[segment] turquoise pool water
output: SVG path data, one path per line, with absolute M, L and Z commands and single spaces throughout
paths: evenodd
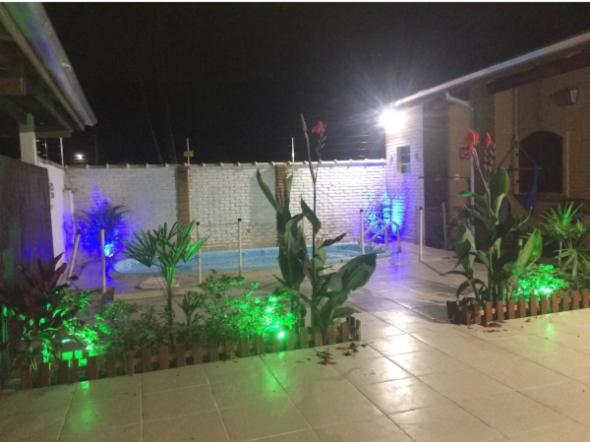
M 277 260 L 278 254 L 278 247 L 266 247 L 268 248 L 242 249 L 243 263 L 243 269 L 245 270 L 278 268 Z M 238 254 L 237 250 L 226 250 L 224 251 L 210 251 L 201 253 L 202 264 L 202 268 L 205 272 L 215 270 L 219 272 L 228 271 L 236 271 L 238 268 Z M 335 244 L 327 248 L 327 254 L 328 262 L 333 263 L 343 262 L 360 254 L 360 247 L 355 243 L 345 243 L 341 244 Z M 149 269 L 133 259 L 125 259 L 118 262 L 114 265 L 114 270 L 119 273 L 124 274 L 155 274 L 159 273 L 157 267 L 153 266 Z M 188 263 L 180 263 L 177 272 L 186 274 L 196 273 L 197 269 L 197 263 L 196 258 Z M 367 254 L 371 250 L 366 250 Z

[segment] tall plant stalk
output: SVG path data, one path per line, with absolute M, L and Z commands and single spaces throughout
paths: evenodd
M 309 169 L 312 182 L 312 203 L 313 213 L 317 215 L 317 181 L 319 166 L 321 159 L 321 153 L 326 141 L 325 131 L 327 126 L 322 121 L 318 121 L 311 131 L 308 128 L 304 115 L 300 114 L 301 123 L 305 141 Z M 316 257 L 316 243 L 318 231 L 317 224 L 312 223 L 312 256 Z M 316 137 L 315 150 L 317 164 L 314 169 L 311 151 L 311 146 L 310 133 Z

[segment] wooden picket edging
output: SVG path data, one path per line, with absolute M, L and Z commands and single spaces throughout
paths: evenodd
M 590 307 L 590 292 L 588 288 L 581 291 L 559 291 L 555 293 L 549 298 L 546 296 L 540 296 L 540 302 L 537 301 L 535 297 L 530 297 L 528 304 L 522 296 L 517 302 L 510 300 L 506 303 L 498 300 L 495 304 L 488 302 L 484 308 L 479 307 L 474 309 L 470 304 L 453 301 L 447 301 L 447 311 L 450 322 L 465 324 L 479 324 L 486 325 L 491 322 L 542 315 L 546 314 L 579 309 L 585 309 Z
M 109 354 L 98 357 L 84 357 L 87 361 L 86 367 L 79 367 L 77 359 L 72 359 L 70 364 L 62 359 L 52 366 L 41 364 L 36 371 L 24 366 L 20 371 L 21 389 L 26 389 L 93 380 L 133 374 L 216 361 L 263 354 L 360 340 L 360 321 L 351 316 L 339 325 L 329 327 L 325 340 L 320 331 L 302 327 L 298 333 L 291 332 L 285 340 L 264 340 L 262 336 L 257 336 L 251 340 L 246 335 L 235 341 L 231 340 L 219 343 L 203 344 L 178 344 L 174 346 L 162 345 L 156 349 L 145 347 L 119 355 Z

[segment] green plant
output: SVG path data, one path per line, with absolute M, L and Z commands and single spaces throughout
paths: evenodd
M 257 171 L 257 178 L 259 186 L 269 202 L 276 211 L 277 228 L 279 251 L 279 255 L 278 259 L 281 276 L 279 280 L 283 286 L 295 291 L 299 290 L 299 288 L 305 277 L 301 266 L 293 264 L 296 258 L 303 261 L 306 245 L 303 235 L 297 235 L 298 223 L 291 222 L 293 219 L 289 208 L 290 204 L 290 195 L 293 176 L 290 174 L 286 177 L 281 198 L 275 198 L 269 187 L 264 182 L 259 171 Z M 287 229 L 291 230 L 290 235 L 286 235 Z
M 590 249 L 587 244 L 590 232 L 589 226 L 579 218 L 579 212 L 583 205 L 574 206 L 571 201 L 563 206 L 559 205 L 550 209 L 542 215 L 542 220 L 541 229 L 547 237 L 555 242 L 557 246 L 556 255 L 557 260 L 562 270 L 567 273 L 568 278 L 573 286 L 577 288 L 581 288 L 589 282 L 590 276 Z
M 279 292 L 267 295 L 256 295 L 257 284 L 253 284 L 242 296 L 221 298 L 215 299 L 210 302 L 205 303 L 204 333 L 209 341 L 216 342 L 226 339 L 236 339 L 243 336 L 251 338 L 262 336 L 267 339 L 282 339 L 293 329 L 297 326 L 298 320 L 297 315 L 289 310 L 289 293 Z
M 188 291 L 182 298 L 181 302 L 177 303 L 184 315 L 184 321 L 179 323 L 176 333 L 177 337 L 183 342 L 195 342 L 198 340 L 201 330 L 200 323 L 201 316 L 198 309 L 202 309 L 205 305 L 207 296 L 205 294 L 191 291 Z
M 167 224 L 150 231 L 142 231 L 135 235 L 135 240 L 127 245 L 126 256 L 136 260 L 149 268 L 154 264 L 158 266 L 166 284 L 166 293 L 167 297 L 166 312 L 168 326 L 170 330 L 170 342 L 175 341 L 172 332 L 174 321 L 174 314 L 172 306 L 173 292 L 172 288 L 177 266 L 181 261 L 186 262 L 192 259 L 204 243 L 206 239 L 193 240 L 193 232 L 195 225 L 194 221 L 186 225 L 176 222 L 169 230 Z
M 77 315 L 88 306 L 90 299 L 90 291 L 71 291 L 67 285 L 59 283 L 66 269 L 65 263 L 60 265 L 61 254 L 47 263 L 37 260 L 37 268 L 34 272 L 29 269 L 20 268 L 24 276 L 24 283 L 14 289 L 0 291 L 0 302 L 2 310 L 10 325 L 10 338 L 6 344 L 13 368 L 20 366 L 37 367 L 40 362 L 51 363 L 60 356 L 60 350 L 64 339 L 77 339 L 84 323 Z
M 100 256 L 102 252 L 110 264 L 121 253 L 124 247 L 124 242 L 128 235 L 125 217 L 128 212 L 123 205 L 113 205 L 107 200 L 101 200 L 91 211 L 83 211 L 77 216 L 78 220 L 78 228 L 81 234 L 81 244 L 84 250 L 91 255 Z M 104 230 L 104 247 L 101 251 L 100 230 Z
M 284 184 L 281 195 L 276 197 L 265 183 L 259 170 L 256 173 L 256 178 L 260 188 L 267 199 L 276 211 L 276 221 L 277 231 L 279 238 L 284 234 L 287 222 L 291 219 L 290 204 L 290 196 L 292 185 L 293 175 L 289 174 L 285 177 Z
M 541 296 L 551 297 L 556 292 L 568 287 L 567 275 L 557 267 L 549 264 L 536 264 L 527 269 L 516 278 L 516 286 L 511 298 L 517 300 L 523 296 L 528 304 L 530 297 L 534 297 L 539 302 Z
M 326 125 L 319 120 L 310 131 L 303 115 L 300 115 L 301 122 L 304 135 L 313 190 L 313 208 L 309 207 L 305 201 L 301 199 L 301 213 L 293 216 L 288 211 L 289 219 L 284 211 L 281 220 L 286 223 L 279 236 L 279 263 L 282 278 L 277 278 L 285 289 L 291 304 L 291 311 L 299 315 L 300 321 L 305 317 L 308 307 L 311 314 L 311 326 L 320 328 L 324 335 L 334 320 L 348 316 L 356 311 L 352 308 L 345 305 L 350 293 L 366 284 L 376 268 L 376 254 L 361 255 L 344 264 L 339 270 L 330 272 L 326 252 L 327 247 L 342 240 L 346 234 L 330 239 L 320 240 L 321 223 L 316 213 L 317 197 L 317 180 L 322 150 L 326 141 Z M 309 252 L 301 223 L 305 219 L 312 225 L 311 254 Z M 277 211 L 278 205 L 267 186 L 259 179 L 259 184 L 270 203 Z M 305 293 L 301 288 L 302 282 L 307 279 L 311 287 L 311 293 Z M 312 140 L 313 142 L 317 163 L 314 167 L 312 160 Z M 285 195 L 282 200 L 289 201 L 289 196 Z M 291 183 L 284 189 L 289 192 Z
M 509 208 L 512 203 L 507 197 L 510 190 L 508 173 L 504 168 L 498 168 L 487 183 L 480 169 L 480 177 L 484 184 L 484 193 L 463 192 L 459 195 L 472 200 L 461 212 L 463 223 L 459 228 L 453 242 L 457 263 L 462 269 L 448 272 L 461 275 L 467 279 L 457 288 L 457 297 L 464 296 L 468 289 L 472 291 L 475 300 L 479 305 L 505 299 L 511 291 L 514 275 L 519 275 L 536 262 L 542 252 L 542 236 L 538 230 L 534 230 L 528 237 L 523 247 L 519 248 L 520 230 L 528 218 L 524 217 L 513 217 L 510 210 L 502 211 L 503 207 Z M 476 274 L 475 264 L 482 264 L 486 272 L 483 279 Z M 476 245 L 474 231 L 478 227 L 479 241 Z M 476 161 L 476 166 L 479 171 L 479 165 Z
M 325 335 L 329 327 L 334 320 L 352 315 L 357 310 L 345 305 L 350 293 L 366 284 L 374 272 L 376 265 L 376 253 L 360 255 L 348 261 L 336 271 L 331 271 L 327 263 L 326 248 L 342 239 L 345 235 L 341 235 L 335 238 L 317 242 L 311 255 L 305 250 L 304 260 L 300 263 L 311 286 L 311 293 L 307 294 L 301 291 L 299 293 L 309 307 L 311 314 L 311 327 L 319 327 Z M 303 214 L 319 232 L 321 228 L 321 223 L 312 210 L 302 201 Z M 301 230 L 298 234 L 302 234 Z

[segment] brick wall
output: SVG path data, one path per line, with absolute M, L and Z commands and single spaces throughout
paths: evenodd
M 385 163 L 383 160 L 363 161 L 323 162 L 320 167 L 318 175 L 317 213 L 322 223 L 322 237 L 333 237 L 343 233 L 347 233 L 346 241 L 358 241 L 360 233 L 360 208 L 367 212 L 373 203 L 381 200 L 385 192 Z M 300 202 L 302 197 L 311 208 L 313 199 L 313 188 L 308 166 L 298 163 L 293 169 L 294 176 L 291 197 L 291 213 L 300 213 Z M 308 223 L 303 225 L 307 236 L 311 235 L 311 227 Z
M 191 219 L 199 221 L 201 234 L 208 237 L 207 248 L 235 248 L 237 239 L 237 219 L 242 218 L 242 237 L 245 247 L 267 246 L 276 244 L 276 229 L 275 212 L 260 190 L 256 178 L 256 169 L 260 170 L 264 180 L 273 192 L 276 186 L 275 168 L 285 164 L 222 164 L 193 165 L 189 168 L 172 166 L 89 168 L 67 168 L 66 173 L 66 185 L 73 190 L 76 210 L 89 210 L 94 200 L 106 197 L 114 204 L 124 204 L 129 210 L 130 228 L 135 229 L 153 228 L 164 222 L 172 223 L 177 219 L 185 219 L 189 213 Z M 357 240 L 359 230 L 359 210 L 382 198 L 385 190 L 385 163 L 382 159 L 377 161 L 324 162 L 319 171 L 318 213 L 324 224 L 323 232 L 325 236 L 334 236 L 346 232 L 350 234 L 348 240 Z M 299 212 L 301 195 L 311 205 L 312 188 L 307 166 L 300 163 L 292 165 L 294 179 L 291 197 L 293 212 Z
M 66 186 L 72 190 L 74 195 L 74 206 L 76 212 L 92 209 L 95 202 L 106 198 L 114 205 L 124 205 L 129 211 L 129 227 L 133 230 L 154 228 L 166 222 L 170 225 L 177 220 L 176 167 L 172 166 L 132 167 L 112 167 L 66 168 Z
M 256 170 L 260 168 L 263 178 L 270 188 L 274 189 L 275 178 L 273 165 L 267 164 L 256 165 L 247 164 L 238 166 L 231 164 L 217 165 L 191 166 L 190 175 L 190 191 L 191 213 L 192 218 L 199 221 L 204 235 L 208 237 L 207 247 L 235 247 L 237 239 L 237 219 L 242 218 L 242 238 L 246 247 L 269 245 L 274 245 L 276 241 L 275 212 L 260 190 L 256 178 Z
M 424 135 L 423 112 L 422 105 L 404 109 L 405 117 L 405 124 L 403 128 L 386 134 L 387 176 L 386 180 L 389 196 L 400 205 L 400 210 L 403 214 L 402 237 L 404 239 L 418 240 L 418 209 L 424 205 L 423 156 L 423 143 Z M 397 148 L 409 144 L 411 160 L 408 172 L 402 174 L 397 159 Z

